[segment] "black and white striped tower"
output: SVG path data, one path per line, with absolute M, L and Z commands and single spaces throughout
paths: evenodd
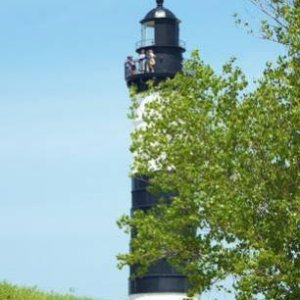
M 147 81 L 152 80 L 158 83 L 167 79 L 174 77 L 176 73 L 182 70 L 183 53 L 185 52 L 185 46 L 179 37 L 179 28 L 180 20 L 169 10 L 163 6 L 163 0 L 156 0 L 157 7 L 151 10 L 140 23 L 142 26 L 142 39 L 136 45 L 136 50 L 137 54 L 146 53 L 152 50 L 155 55 L 156 64 L 152 71 L 137 62 L 131 61 L 133 68 L 130 67 L 130 63 L 125 63 L 125 78 L 128 86 L 136 85 L 139 93 L 147 89 Z M 165 260 L 161 260 L 156 265 L 152 266 L 143 278 L 129 279 L 129 288 L 130 300 L 181 300 L 185 297 L 188 288 L 186 278 L 174 270 Z M 147 191 L 148 183 L 146 178 L 137 177 L 132 179 L 132 211 L 138 210 L 142 210 L 146 211 L 157 204 L 158 199 L 152 195 Z M 137 114 L 137 118 L 134 123 L 136 128 L 143 126 L 142 116 L 145 103 L 152 101 L 151 95 L 146 98 L 141 97 L 139 101 L 140 105 Z M 130 273 L 133 274 L 135 268 L 131 268 Z

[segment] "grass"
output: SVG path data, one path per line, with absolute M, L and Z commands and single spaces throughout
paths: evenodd
M 92 300 L 94 299 L 83 297 L 74 297 L 76 296 L 66 294 L 64 295 L 57 294 L 52 292 L 50 293 L 43 292 L 34 287 L 33 288 L 21 287 L 16 286 L 5 282 L 1 283 L 0 284 L 0 300 Z

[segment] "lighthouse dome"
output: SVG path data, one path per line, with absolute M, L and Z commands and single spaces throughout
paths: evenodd
M 178 21 L 178 20 L 174 14 L 168 9 L 163 6 L 164 2 L 164 0 L 156 0 L 157 6 L 157 7 L 151 10 L 145 17 L 141 22 L 142 23 L 148 22 L 150 21 L 154 21 L 158 19 L 167 19 L 170 21 Z
M 170 19 L 177 20 L 177 19 L 173 12 L 172 13 L 169 9 L 162 7 L 159 6 L 154 9 L 153 9 L 149 12 L 148 13 L 142 21 L 142 23 L 149 21 L 150 21 L 163 18 L 166 19 Z

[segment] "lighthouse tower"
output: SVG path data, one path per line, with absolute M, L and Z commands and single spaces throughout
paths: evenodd
M 141 59 L 146 54 L 147 60 L 136 60 L 132 57 L 128 57 L 125 66 L 125 78 L 128 86 L 136 85 L 138 92 L 147 91 L 147 81 L 152 80 L 157 83 L 165 80 L 174 77 L 176 73 L 182 70 L 183 53 L 185 52 L 185 44 L 180 40 L 179 29 L 180 21 L 171 11 L 164 7 L 164 0 L 156 0 L 157 6 L 148 13 L 141 22 L 142 32 L 141 40 L 136 45 L 136 51 Z M 143 278 L 129 279 L 129 288 L 130 300 L 182 300 L 186 295 L 188 288 L 186 278 L 177 272 L 168 264 L 166 260 L 161 260 L 149 269 L 147 273 Z M 148 180 L 144 177 L 136 177 L 132 179 L 132 212 L 139 210 L 147 211 L 158 204 L 158 198 L 152 195 L 148 191 Z M 135 127 L 143 126 L 142 121 L 143 108 L 146 102 L 151 101 L 151 95 L 144 99 L 141 97 L 137 115 L 141 117 L 135 121 Z M 155 64 L 152 68 L 147 65 L 151 57 L 151 53 L 154 54 L 154 60 Z M 131 275 L 135 272 L 133 266 L 130 271 Z

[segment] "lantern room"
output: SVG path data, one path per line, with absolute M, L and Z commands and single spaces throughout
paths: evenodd
M 137 45 L 137 49 L 144 47 L 155 46 L 179 46 L 183 46 L 179 39 L 179 28 L 180 20 L 169 10 L 163 6 L 163 1 L 157 1 L 157 7 L 149 12 L 141 22 L 142 28 L 141 41 Z
M 146 14 L 146 16 L 140 21 L 141 25 L 141 40 L 136 43 L 136 51 L 138 56 L 135 60 L 132 56 L 125 66 L 125 78 L 129 86 L 133 84 L 137 85 L 140 90 L 144 89 L 145 83 L 149 80 L 153 80 L 157 82 L 174 77 L 176 73 L 182 70 L 183 53 L 185 52 L 185 44 L 180 39 L 180 20 L 176 17 L 172 11 L 164 7 L 163 0 L 156 0 L 157 6 Z M 141 62 L 141 54 L 146 55 L 145 62 Z M 150 62 L 152 66 L 146 65 Z

